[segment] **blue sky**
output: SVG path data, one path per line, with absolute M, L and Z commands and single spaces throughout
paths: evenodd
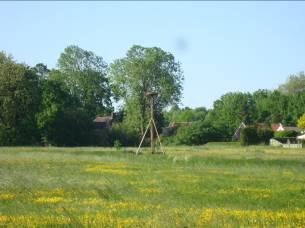
M 252 92 L 261 88 L 273 89 L 285 81 L 289 74 L 305 70 L 305 2 L 159 2 L 140 2 L 0 2 L 0 49 L 12 54 L 16 60 L 31 65 L 41 62 L 47 64 L 49 68 L 55 67 L 59 55 L 67 45 L 75 44 L 85 49 L 90 50 L 103 57 L 107 63 L 124 56 L 128 48 L 135 44 L 148 47 L 157 46 L 173 54 L 182 65 L 185 77 L 183 97 L 182 101 L 183 105 L 192 107 L 203 106 L 210 108 L 215 100 L 228 91 Z

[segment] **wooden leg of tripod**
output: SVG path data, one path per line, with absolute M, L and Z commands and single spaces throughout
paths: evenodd
M 161 141 L 157 128 L 154 120 L 152 118 L 152 122 L 154 126 L 158 139 L 160 144 L 160 148 L 162 153 L 165 154 L 164 150 L 163 150 Z
M 136 152 L 136 155 L 138 155 L 140 148 L 143 142 L 149 128 L 152 120 L 151 118 L 150 120 L 145 131 L 143 135 L 140 143 L 138 148 Z

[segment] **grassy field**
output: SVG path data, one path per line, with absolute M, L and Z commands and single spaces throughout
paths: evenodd
M 166 155 L 152 155 L 144 151 L 143 155 L 135 156 L 132 148 L 124 148 L 119 151 L 109 148 L 16 148 L 0 148 L 0 225 L 17 226 L 30 226 L 129 227 L 191 227 L 256 226 L 305 227 L 305 149 L 283 149 L 260 146 L 240 147 L 235 144 L 211 144 L 205 146 L 193 147 L 166 147 Z

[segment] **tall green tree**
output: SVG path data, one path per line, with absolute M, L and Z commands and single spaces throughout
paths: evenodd
M 0 145 L 20 145 L 33 144 L 37 142 L 39 136 L 36 124 L 35 114 L 38 109 L 40 101 L 40 94 L 38 78 L 35 72 L 25 65 L 17 63 L 10 57 L 0 52 Z
M 230 92 L 225 94 L 219 99 L 215 101 L 213 106 L 213 110 L 211 110 L 207 116 L 207 121 L 211 123 L 216 127 L 221 129 L 225 127 L 229 135 L 232 135 L 234 131 L 239 125 L 242 121 L 247 124 L 251 124 L 254 119 L 255 107 L 255 103 L 253 99 L 251 94 L 247 93 L 235 92 Z
M 289 111 L 289 96 L 281 93 L 277 90 L 274 90 L 270 95 L 270 102 L 272 102 L 271 107 L 270 105 L 271 121 L 273 123 L 278 123 L 280 122 L 286 125 L 287 124 L 292 124 L 291 111 L 290 109 Z
M 123 58 L 115 60 L 110 67 L 109 75 L 116 99 L 123 101 L 126 112 L 126 118 L 131 127 L 143 134 L 145 126 L 147 122 L 149 110 L 148 100 L 143 94 L 148 91 L 153 91 L 158 93 L 158 97 L 155 103 L 156 111 L 156 116 L 160 116 L 162 109 L 171 105 L 179 103 L 181 96 L 182 90 L 183 74 L 181 68 L 180 63 L 176 61 L 173 55 L 157 47 L 148 48 L 137 45 L 133 45 L 127 52 L 126 56 Z
M 58 80 L 48 79 L 42 81 L 41 86 L 42 89 L 40 109 L 36 116 L 39 129 L 40 129 L 43 143 L 58 146 L 72 146 L 91 145 L 94 140 L 92 119 L 86 111 L 85 109 L 81 108 L 78 100 L 74 97 L 70 95 L 68 90 L 63 82 Z M 53 70 L 49 73 L 52 79 L 54 74 L 58 74 L 57 70 Z
M 255 104 L 255 122 L 262 123 L 262 122 L 267 123 L 280 123 L 287 124 L 291 123 L 293 114 L 292 105 L 289 105 L 290 102 L 295 103 L 291 100 L 293 95 L 287 95 L 282 93 L 277 90 L 272 91 L 266 90 L 258 90 L 253 93 L 253 97 Z
M 45 64 L 41 63 L 39 63 L 35 65 L 36 66 L 31 69 L 41 78 L 47 78 L 50 71 Z
M 285 83 L 279 86 L 278 90 L 282 93 L 285 94 L 289 94 L 289 95 L 304 91 L 305 91 L 305 76 L 304 72 L 299 72 L 301 73 L 290 75 Z
M 302 91 L 289 96 L 287 109 L 289 112 L 289 116 L 290 124 L 295 125 L 297 122 L 299 118 L 305 111 L 305 91 Z
M 193 109 L 188 107 L 182 108 L 181 109 L 178 107 L 173 107 L 168 111 L 164 112 L 165 119 L 167 123 L 167 124 L 173 122 L 190 122 L 202 120 L 202 121 L 205 119 L 207 112 L 206 108 L 202 107 L 195 108 Z
M 8 54 L 4 53 L 6 52 L 0 51 L 0 64 L 8 63 L 11 62 L 11 63 L 14 62 L 13 59 L 12 55 Z
M 272 103 L 273 103 L 271 99 L 270 98 L 272 92 L 268 90 L 258 90 L 253 93 L 253 99 L 255 103 L 255 122 L 262 123 L 270 123 L 271 121 Z
M 72 45 L 67 47 L 58 59 L 58 64 L 59 72 L 53 75 L 58 79 L 62 80 L 66 85 L 71 95 L 76 97 L 80 102 L 81 106 L 92 116 L 104 113 L 111 112 L 112 108 L 111 97 L 111 89 L 109 85 L 109 82 L 106 76 L 107 66 L 102 57 L 98 56 L 92 52 L 82 49 L 74 45 Z
M 62 142 L 67 136 L 66 134 L 62 135 L 63 131 L 64 132 L 62 128 L 67 128 L 66 124 L 59 121 L 64 118 L 64 113 L 65 109 L 69 106 L 73 106 L 73 101 L 71 97 L 67 91 L 65 91 L 63 83 L 61 81 L 53 80 L 43 80 L 41 84 L 42 91 L 40 109 L 37 115 L 37 119 L 38 127 L 40 128 L 42 136 L 42 142 L 45 144 L 49 144 L 58 145 L 62 143 Z M 52 75 L 53 70 L 50 74 Z

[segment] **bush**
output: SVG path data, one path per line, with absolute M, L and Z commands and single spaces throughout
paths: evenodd
M 258 128 L 257 131 L 257 135 L 259 139 L 260 142 L 264 142 L 265 145 L 268 145 L 271 138 L 273 138 L 273 135 L 274 133 L 271 129 L 267 128 Z
M 177 132 L 174 138 L 174 143 L 179 145 L 183 144 L 188 145 L 196 145 L 200 144 L 201 140 L 200 133 L 200 129 L 198 126 L 194 125 L 192 127 L 192 125 L 190 126 L 180 126 L 177 130 Z
M 114 140 L 113 146 L 117 149 L 115 150 L 120 150 L 122 145 L 120 141 L 118 140 Z
M 0 146 L 9 146 L 16 145 L 16 129 L 12 128 L 7 128 L 3 126 L 0 125 Z
M 274 133 L 274 137 L 278 138 L 285 137 L 295 137 L 299 134 L 295 131 L 277 131 Z
M 218 141 L 221 139 L 221 135 L 218 130 L 210 125 L 206 124 L 201 121 L 198 121 L 194 122 L 190 125 L 186 126 L 182 126 L 178 128 L 176 135 L 174 137 L 174 141 L 173 139 L 174 144 L 179 145 L 183 144 L 184 145 L 197 145 L 204 144 L 211 141 Z
M 94 145 L 99 146 L 113 146 L 113 144 L 112 133 L 110 129 L 104 128 L 106 129 L 99 129 L 94 131 Z
M 44 142 L 51 145 L 60 146 L 84 146 L 93 145 L 95 137 L 94 131 L 94 127 L 93 122 L 89 115 L 82 109 L 77 109 L 69 108 L 58 114 L 45 130 L 43 136 L 47 137 Z
M 240 141 L 241 145 L 246 146 L 259 143 L 259 141 L 260 141 L 257 133 L 257 129 L 254 127 L 246 127 L 241 130 L 240 139 Z
M 164 135 L 159 136 L 161 137 L 161 141 L 163 145 L 175 145 L 175 135 L 166 136 Z
M 136 133 L 136 132 L 129 129 L 122 124 L 118 123 L 114 123 L 112 126 L 111 133 L 112 142 L 119 141 L 122 147 L 123 146 L 137 146 L 139 142 L 139 137 Z

